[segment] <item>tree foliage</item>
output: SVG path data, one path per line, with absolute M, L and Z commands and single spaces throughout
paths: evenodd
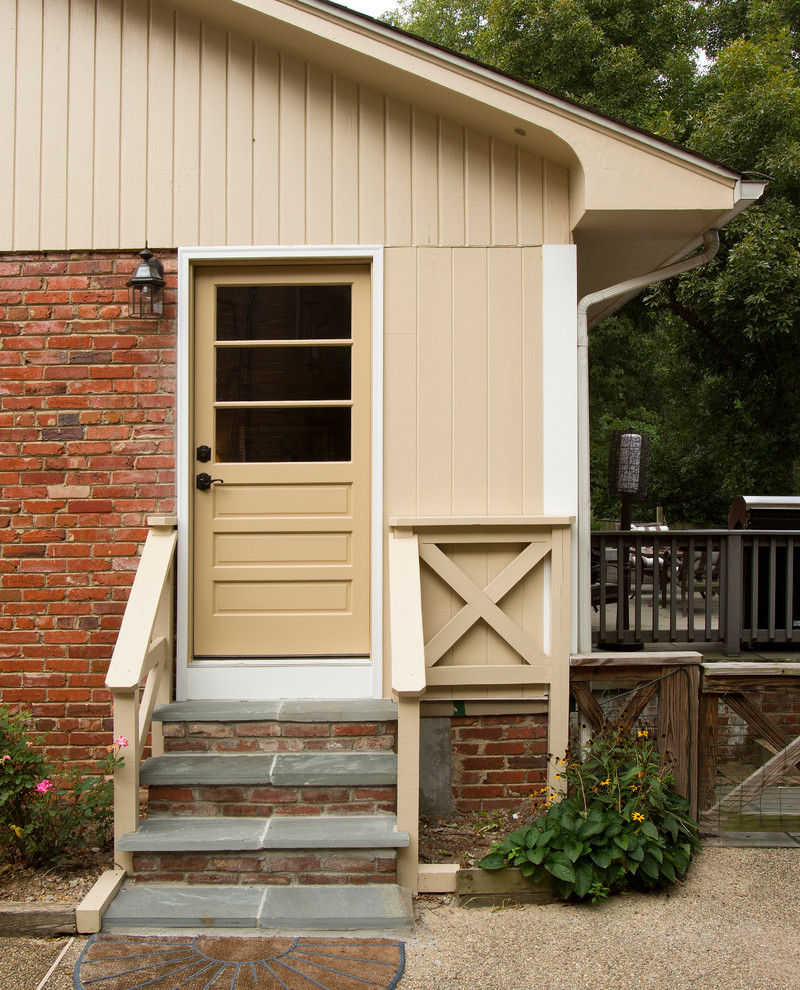
M 766 196 L 723 230 L 721 250 L 713 263 L 655 288 L 592 331 L 590 341 L 593 507 L 596 519 L 616 512 L 606 486 L 607 443 L 612 429 L 634 425 L 652 431 L 651 497 L 637 512 L 648 516 L 659 503 L 673 522 L 724 525 L 732 496 L 738 493 L 791 494 L 797 488 L 800 439 L 797 410 L 800 379 L 800 0 L 406 0 L 387 18 L 395 24 L 565 96 L 684 144 L 734 169 L 770 180 Z

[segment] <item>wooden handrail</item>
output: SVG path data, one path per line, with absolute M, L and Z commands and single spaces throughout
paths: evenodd
M 150 527 L 123 618 L 119 634 L 106 677 L 106 685 L 112 693 L 115 737 L 125 737 L 130 743 L 114 773 L 114 806 L 115 864 L 125 870 L 131 870 L 132 854 L 119 851 L 117 844 L 120 836 L 139 829 L 139 768 L 149 733 L 153 755 L 163 754 L 163 739 L 159 725 L 151 725 L 154 706 L 171 701 L 173 657 L 173 625 L 172 614 L 173 592 L 173 570 L 177 537 L 175 517 L 155 517 L 148 520 Z
M 158 525 L 150 528 L 125 611 L 106 677 L 106 686 L 112 691 L 131 691 L 138 687 L 146 671 L 146 664 L 159 604 L 164 590 L 164 586 L 174 555 L 177 538 L 176 529 Z

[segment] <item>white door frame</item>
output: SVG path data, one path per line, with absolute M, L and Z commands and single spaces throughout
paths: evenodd
M 383 697 L 382 659 L 383 575 L 383 246 L 348 246 L 244 247 L 191 247 L 178 249 L 177 362 L 176 507 L 178 516 L 176 700 L 186 700 L 191 689 L 192 700 L 226 698 L 257 698 L 260 676 L 274 677 L 276 666 L 281 666 L 286 696 L 334 698 L 346 696 Z M 372 319 L 371 446 L 371 660 L 354 663 L 241 660 L 199 661 L 190 688 L 188 670 L 190 659 L 190 598 L 191 480 L 194 462 L 190 449 L 192 381 L 192 295 L 194 267 L 281 260 L 327 263 L 335 259 L 371 264 Z M 314 694 L 306 693 L 308 683 L 314 686 Z M 349 680 L 342 668 L 351 667 Z

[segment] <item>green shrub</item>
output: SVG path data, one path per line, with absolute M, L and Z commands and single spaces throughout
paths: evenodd
M 118 751 L 129 743 L 120 736 L 109 745 L 106 756 L 95 764 L 91 773 L 69 772 L 61 774 L 62 786 L 57 788 L 54 782 L 59 776 L 55 766 L 43 750 L 44 738 L 32 735 L 30 715 L 24 711 L 14 714 L 5 706 L 0 705 L 0 858 L 28 866 L 57 865 L 90 847 L 109 848 L 112 836 L 113 808 L 113 770 L 121 761 Z
M 498 843 L 479 865 L 488 871 L 514 865 L 537 882 L 550 873 L 556 892 L 563 898 L 602 900 L 611 892 L 630 887 L 645 891 L 675 882 L 687 872 L 694 851 L 699 848 L 697 823 L 688 815 L 688 802 L 674 791 L 674 781 L 645 730 L 623 735 L 610 726 L 597 734 L 579 754 L 569 753 L 560 763 L 560 777 L 567 780 L 567 796 L 551 795 L 545 802 L 543 815 Z

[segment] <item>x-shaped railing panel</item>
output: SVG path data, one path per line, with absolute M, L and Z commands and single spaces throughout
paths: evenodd
M 425 662 L 428 667 L 434 666 L 481 618 L 528 664 L 548 663 L 548 658 L 526 631 L 496 604 L 524 579 L 533 569 L 551 554 L 551 545 L 549 541 L 530 542 L 486 587 L 481 588 L 434 542 L 426 542 L 421 538 L 419 546 L 419 556 L 438 576 L 464 600 L 464 606 L 425 645 Z

